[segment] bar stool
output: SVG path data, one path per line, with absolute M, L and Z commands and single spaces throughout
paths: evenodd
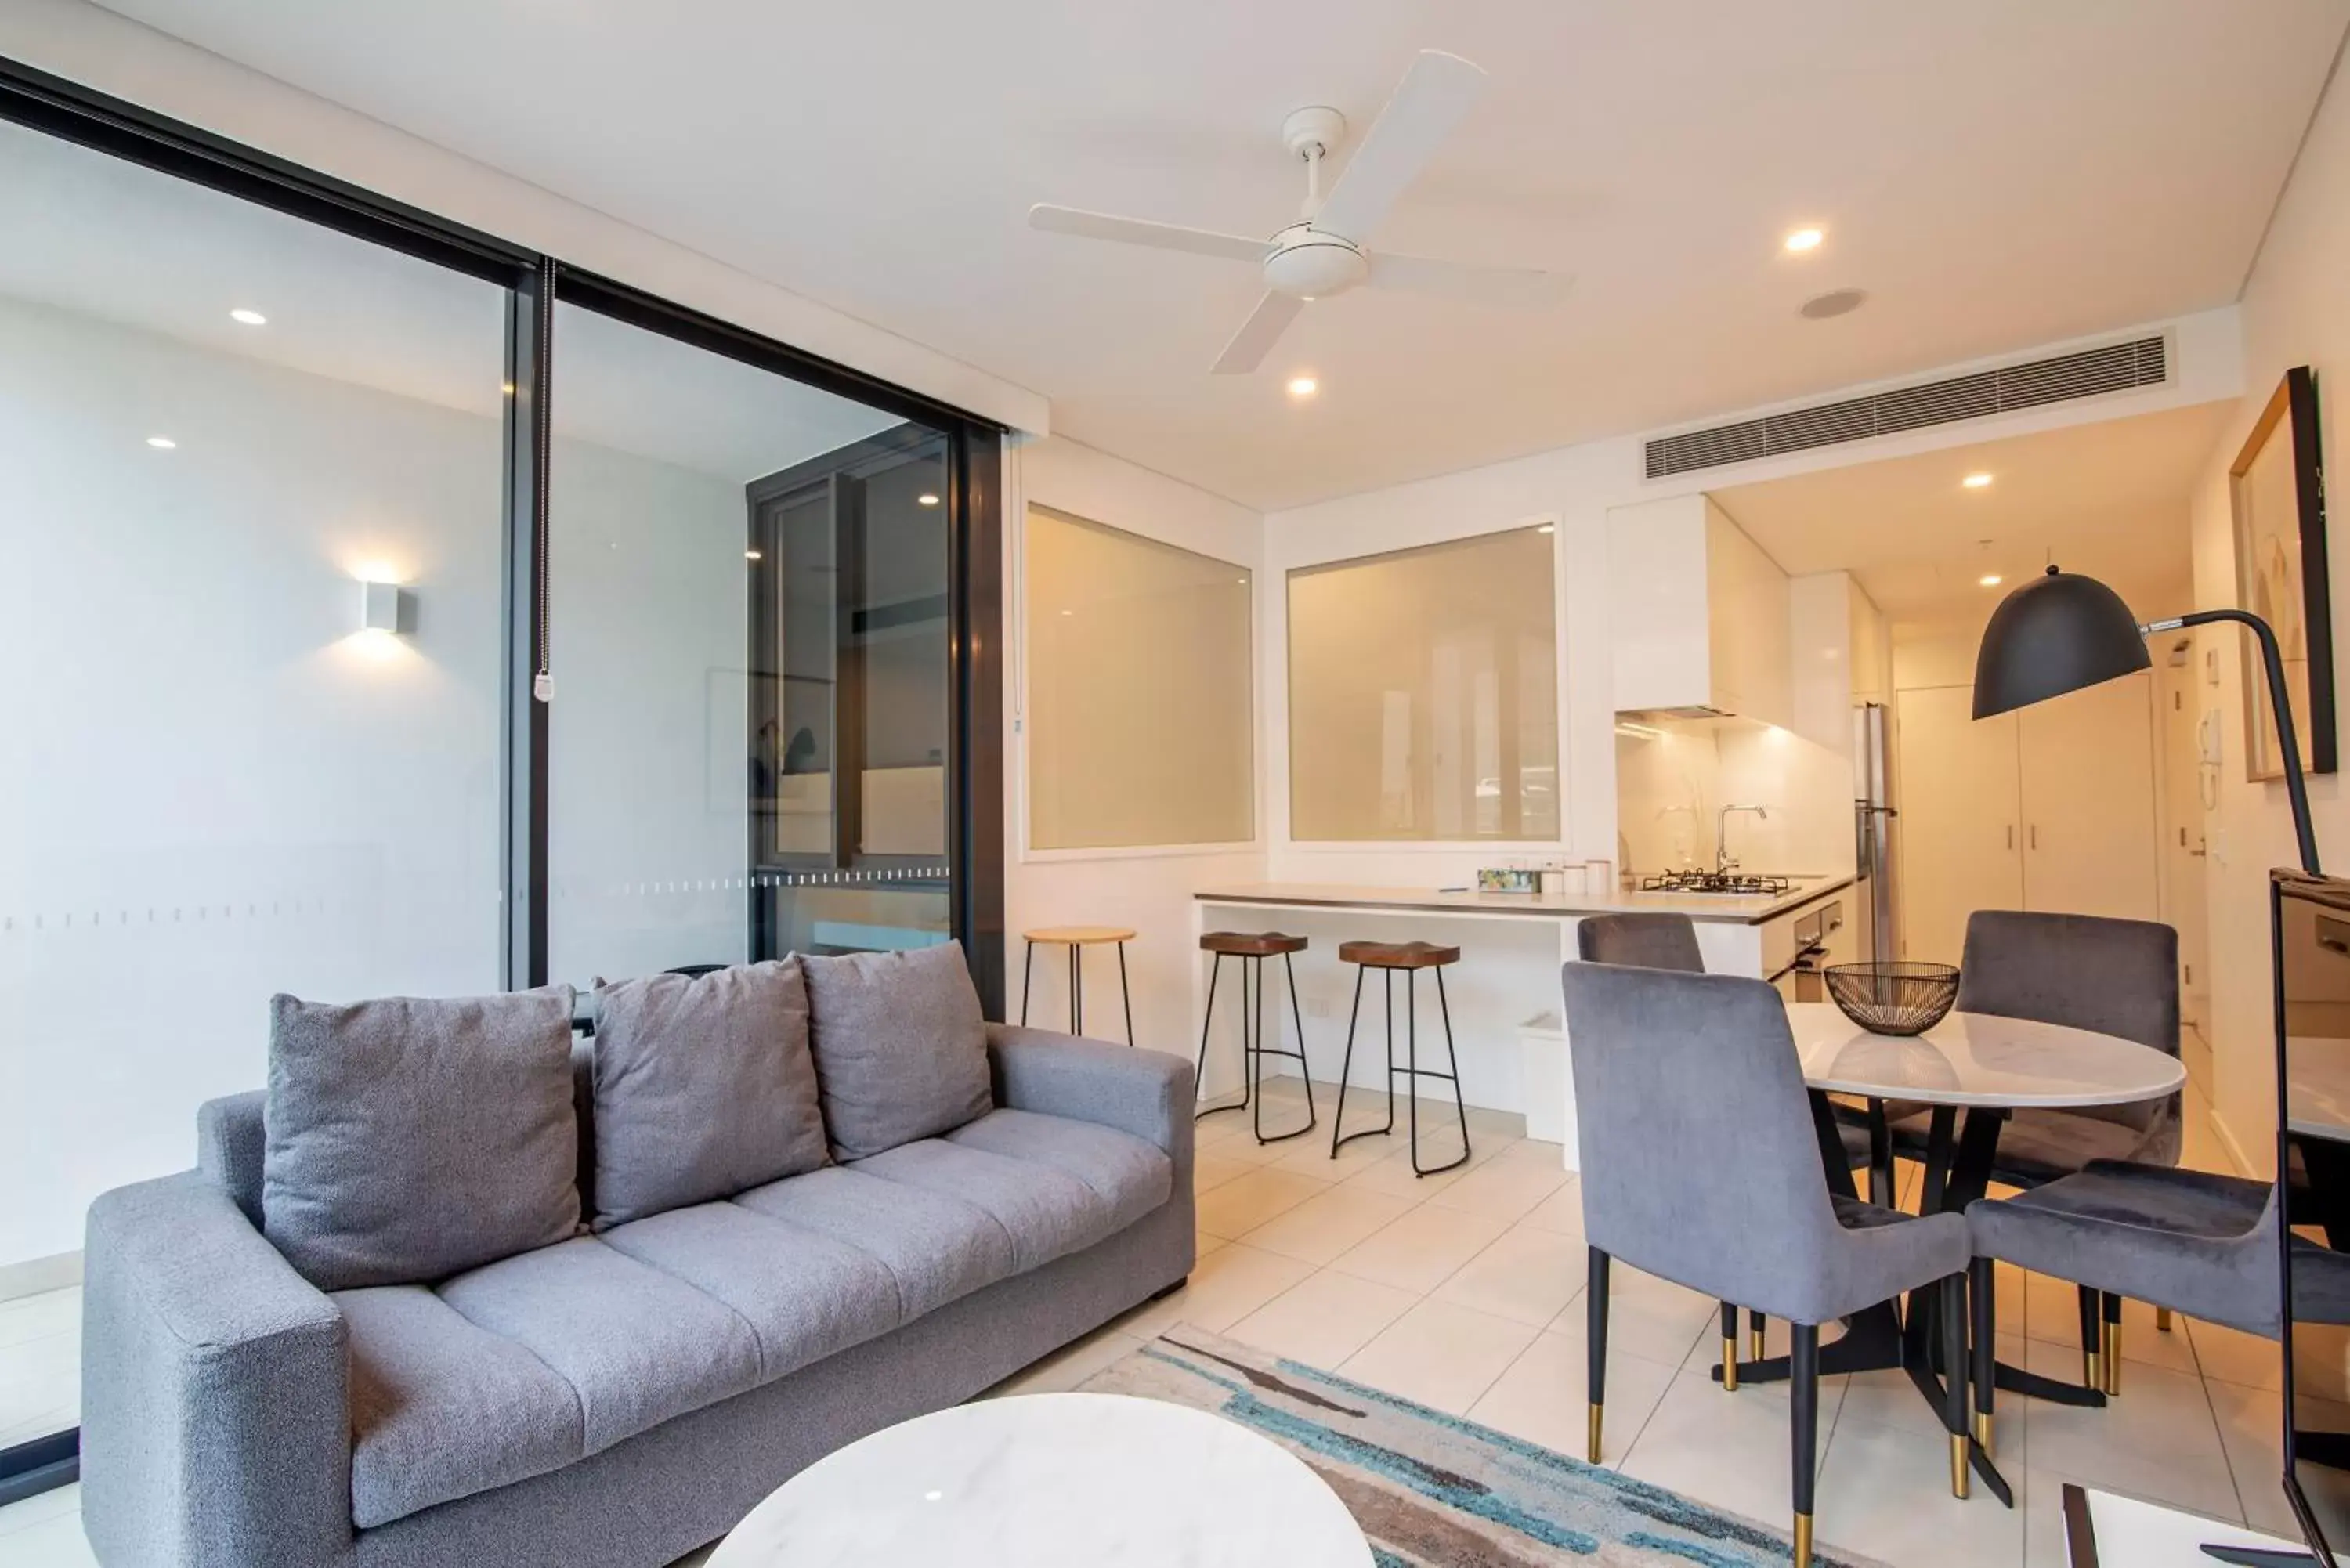
M 1460 961 L 1461 949 L 1419 941 L 1397 943 L 1355 940 L 1340 944 L 1340 961 L 1359 965 L 1341 1079 L 1341 1098 L 1335 1116 L 1331 1158 L 1344 1143 L 1362 1137 L 1389 1134 L 1394 1128 L 1394 1079 L 1399 1074 L 1410 1080 L 1411 1102 L 1409 1140 L 1412 1168 L 1417 1177 L 1436 1174 L 1462 1166 L 1470 1157 L 1469 1137 L 1441 970 Z M 1345 1085 L 1348 1080 L 1364 974 L 1372 970 L 1381 971 L 1387 1003 L 1387 1069 L 1388 1118 L 1384 1127 L 1342 1135 Z M 1417 1081 L 1423 1076 L 1444 1079 L 1453 1084 L 1463 1148 L 1459 1158 L 1441 1166 L 1422 1168 L 1418 1151 Z M 1416 975 L 1421 970 L 1434 970 L 1451 1073 L 1418 1068 L 1416 1035 Z M 1394 1063 L 1393 976 L 1400 971 L 1407 979 L 1407 1065 L 1399 1070 Z
M 1137 937 L 1133 929 L 1096 926 L 1039 928 L 1024 932 L 1024 951 L 1021 1025 L 1027 1024 L 1029 992 L 1035 945 L 1066 945 L 1069 963 L 1069 1033 L 1083 1034 L 1082 950 L 1090 945 L 1113 944 L 1117 945 L 1128 1044 L 1130 1047 L 1135 1044 L 1124 944 Z
M 1243 996 L 1243 1099 L 1236 1105 L 1213 1106 L 1195 1113 L 1195 1119 L 1226 1109 L 1246 1109 L 1254 1102 L 1253 1132 L 1260 1145 L 1302 1136 L 1315 1129 L 1318 1118 L 1303 1047 L 1304 1036 L 1291 955 L 1310 946 L 1307 938 L 1277 932 L 1251 933 L 1222 931 L 1202 934 L 1200 950 L 1214 954 L 1194 1085 L 1202 1079 L 1221 964 L 1226 955 L 1240 959 Z M 1309 1118 L 1303 1127 L 1269 1136 L 1263 1129 L 1262 1057 L 1266 1054 L 1297 1060 L 1305 1080 Z M 1277 955 L 1284 962 L 1299 1045 L 1296 1051 L 1263 1046 L 1263 961 Z

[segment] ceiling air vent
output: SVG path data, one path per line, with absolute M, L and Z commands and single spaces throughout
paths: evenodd
M 1727 424 L 1655 438 L 1645 442 L 1645 476 L 1655 480 L 1722 465 L 2162 383 L 2168 379 L 2167 340 L 2156 336 Z

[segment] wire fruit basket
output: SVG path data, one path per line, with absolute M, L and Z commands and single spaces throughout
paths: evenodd
M 1881 961 L 1829 965 L 1823 971 L 1829 996 L 1848 1019 L 1875 1033 L 1902 1036 L 1918 1035 L 1942 1020 L 1954 1006 L 1960 971 L 1946 964 L 1903 961 Z

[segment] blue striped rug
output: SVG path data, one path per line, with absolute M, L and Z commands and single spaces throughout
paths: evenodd
M 1157 1398 L 1210 1411 L 1241 1422 L 1296 1453 L 1338 1494 L 1370 1540 L 1378 1568 L 1527 1568 L 1569 1563 L 1667 1568 L 1756 1568 L 1790 1560 L 1788 1538 L 1777 1531 L 1450 1415 L 1185 1325 L 1177 1328 L 1084 1383 L 1083 1390 Z M 1814 1563 L 1825 1568 L 1883 1568 L 1868 1560 L 1815 1548 Z

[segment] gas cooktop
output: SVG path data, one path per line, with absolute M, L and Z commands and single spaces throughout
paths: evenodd
M 1731 896 L 1773 896 L 1787 893 L 1793 887 L 1788 877 L 1742 873 L 1691 870 L 1672 872 L 1644 877 L 1640 885 L 1643 891 Z

